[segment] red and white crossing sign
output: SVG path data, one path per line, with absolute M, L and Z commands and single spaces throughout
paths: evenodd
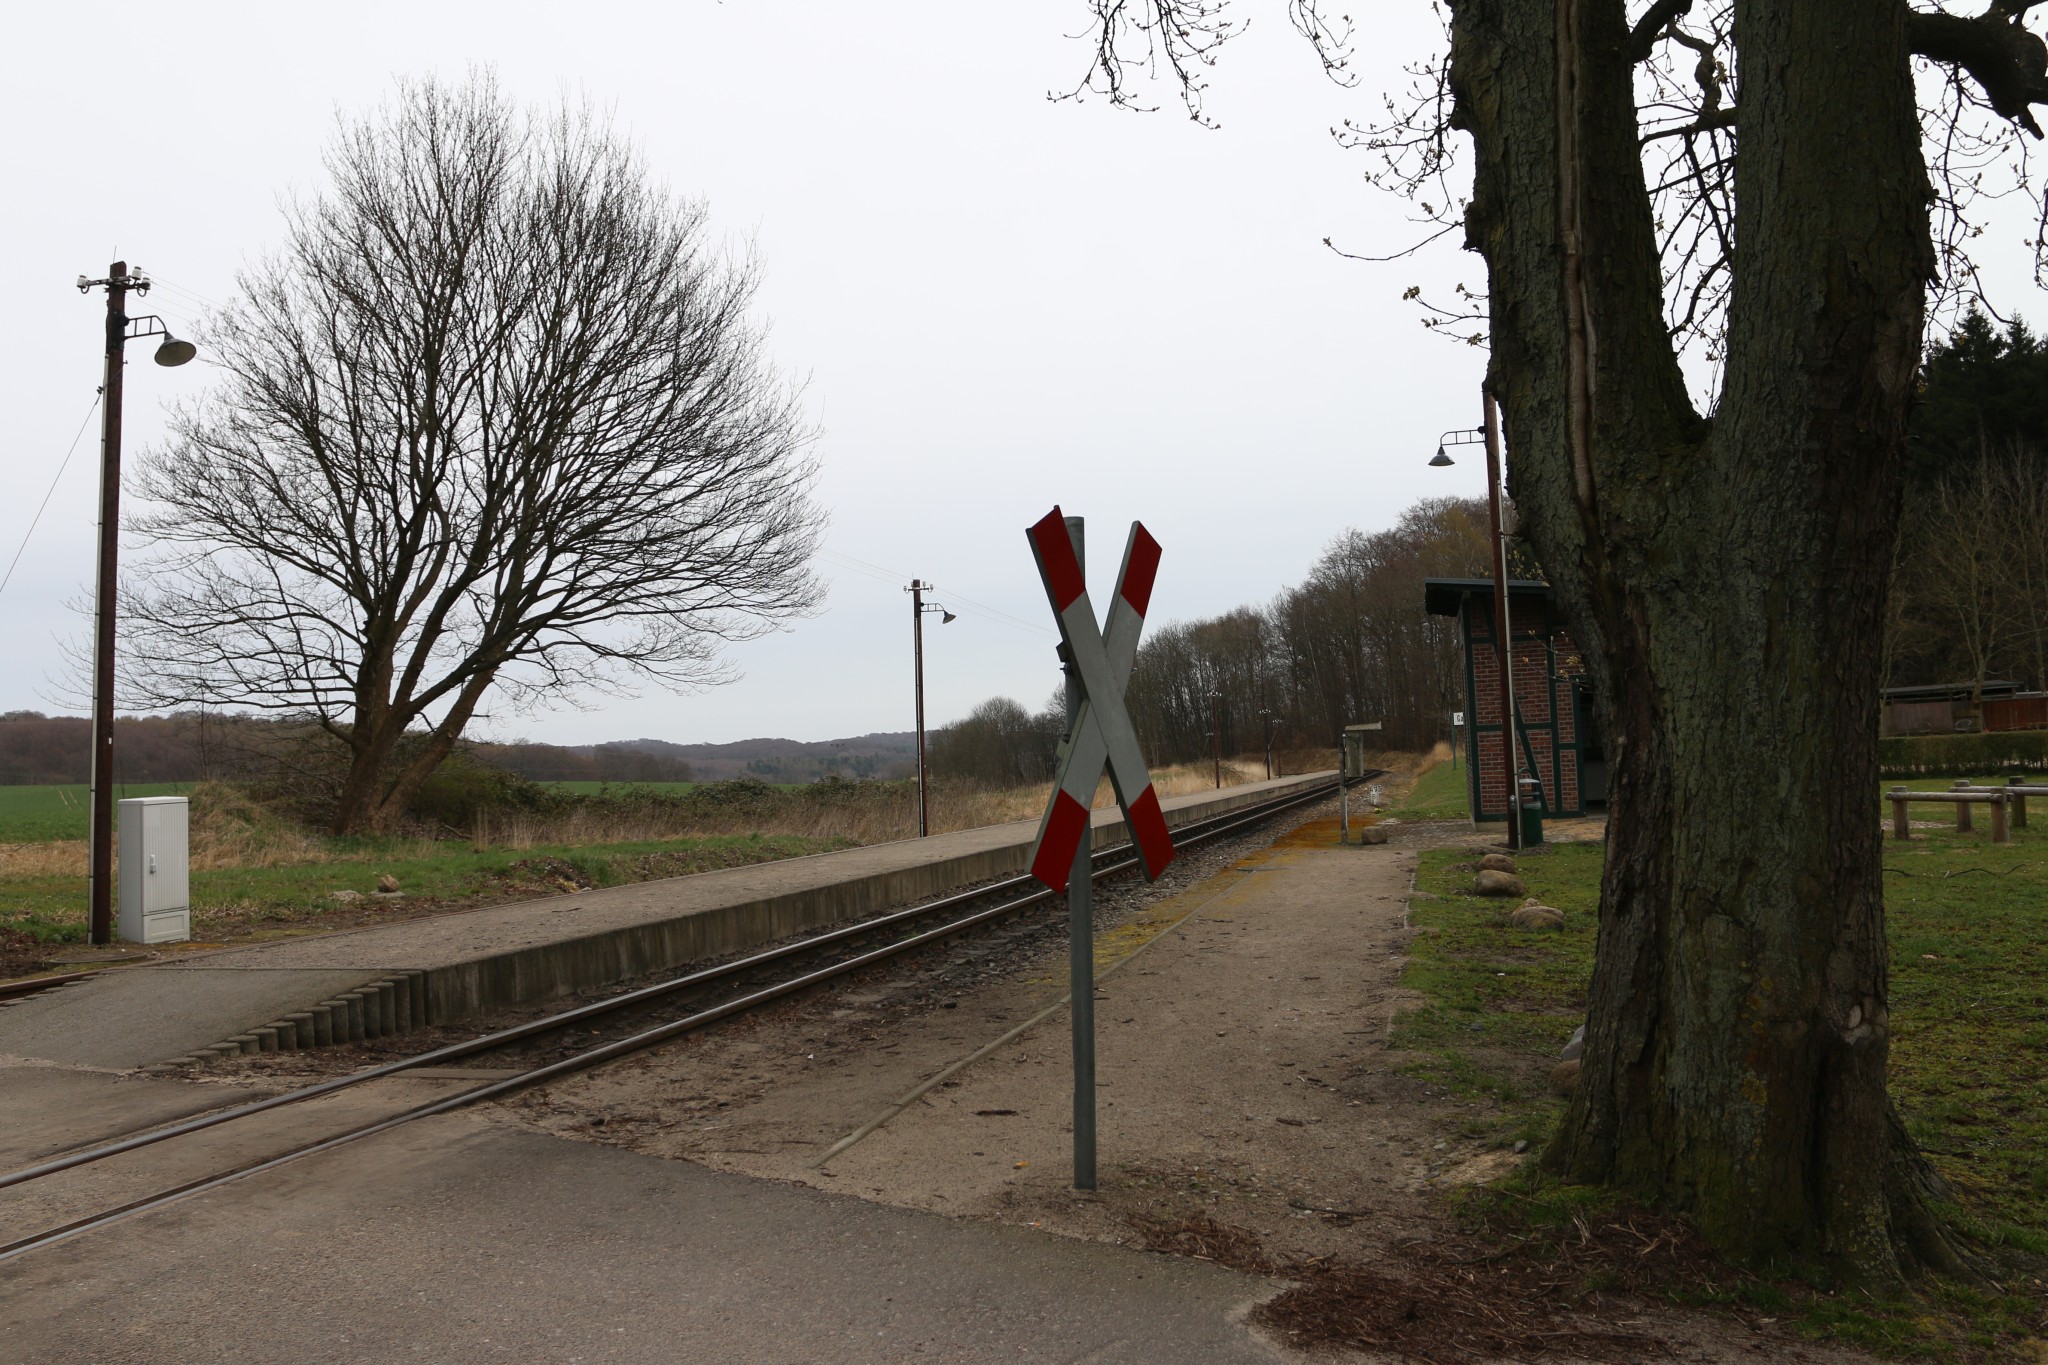
M 1026 531 L 1067 651 L 1081 681 L 1082 700 L 1063 751 L 1055 788 L 1032 851 L 1031 874 L 1056 891 L 1065 890 L 1083 839 L 1088 835 L 1093 796 L 1105 765 L 1148 879 L 1159 877 L 1176 852 L 1123 699 L 1160 558 L 1160 547 L 1139 522 L 1132 524 L 1107 624 L 1099 626 L 1076 550 L 1059 507 Z

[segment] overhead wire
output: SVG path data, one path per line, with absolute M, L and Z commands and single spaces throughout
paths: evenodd
M 94 398 L 42 501 L 39 505 L 4 575 L 0 575 L 0 593 L 3 593 L 47 507 L 101 401 L 102 393 L 96 389 Z
M 963 595 L 955 589 L 935 587 L 934 592 L 947 598 L 949 603 L 965 604 L 970 614 L 985 617 L 994 621 L 1044 637 L 1055 637 L 1057 632 Z M 898 583 L 906 582 L 912 576 L 841 552 L 828 550 L 820 553 L 822 557 L 872 577 Z

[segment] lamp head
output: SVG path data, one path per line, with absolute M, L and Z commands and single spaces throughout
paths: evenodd
M 956 614 L 946 611 L 942 609 L 942 624 L 949 624 L 957 619 Z
M 1431 467 L 1445 467 L 1452 466 L 1455 462 L 1446 452 L 1440 443 L 1433 458 L 1428 462 Z
M 161 366 L 170 367 L 182 366 L 192 360 L 196 354 L 196 348 L 193 343 L 175 338 L 166 333 L 165 339 L 155 352 L 155 363 Z

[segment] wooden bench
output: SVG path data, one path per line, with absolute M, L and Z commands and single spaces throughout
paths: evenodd
M 1902 840 L 1911 838 L 1907 807 L 1914 802 L 1951 803 L 1955 805 L 1958 832 L 1973 831 L 1972 806 L 1987 805 L 1991 808 L 1991 841 L 1996 844 L 2009 842 L 2007 814 L 2011 788 L 1971 787 L 1966 780 L 1959 780 L 1953 789 L 1946 791 L 1917 791 L 1895 786 L 1886 794 L 1893 806 L 1893 836 Z
M 1971 790 L 1988 790 L 2004 792 L 2008 797 L 2011 814 L 2011 827 L 2019 829 L 2027 828 L 2028 823 L 2027 796 L 2048 796 L 2048 785 L 2030 784 L 2020 777 L 2011 777 L 2005 786 L 1975 787 Z

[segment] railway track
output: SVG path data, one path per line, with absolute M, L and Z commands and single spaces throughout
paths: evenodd
M 384 1078 L 526 1046 L 566 1030 L 662 1009 L 676 1016 L 593 1045 L 551 1048 L 554 1055 L 474 1087 L 81 1217 L 0 1245 L 0 1264 L 214 1188 L 428 1117 L 503 1096 L 622 1057 L 1050 902 L 1056 895 L 1027 874 L 920 904 L 472 1038 L 72 1153 L 0 1176 L 0 1191 Z M 1334 778 L 1328 784 L 1184 826 L 1174 834 L 1177 849 L 1229 837 L 1288 810 L 1326 798 L 1338 789 Z M 1132 845 L 1122 844 L 1094 853 L 1093 879 L 1099 882 L 1139 868 Z M 714 1003 L 695 1003 L 723 988 L 725 995 Z M 820 965 L 801 965 L 822 955 L 831 959 Z M 889 940 L 876 946 L 863 946 L 880 936 Z

